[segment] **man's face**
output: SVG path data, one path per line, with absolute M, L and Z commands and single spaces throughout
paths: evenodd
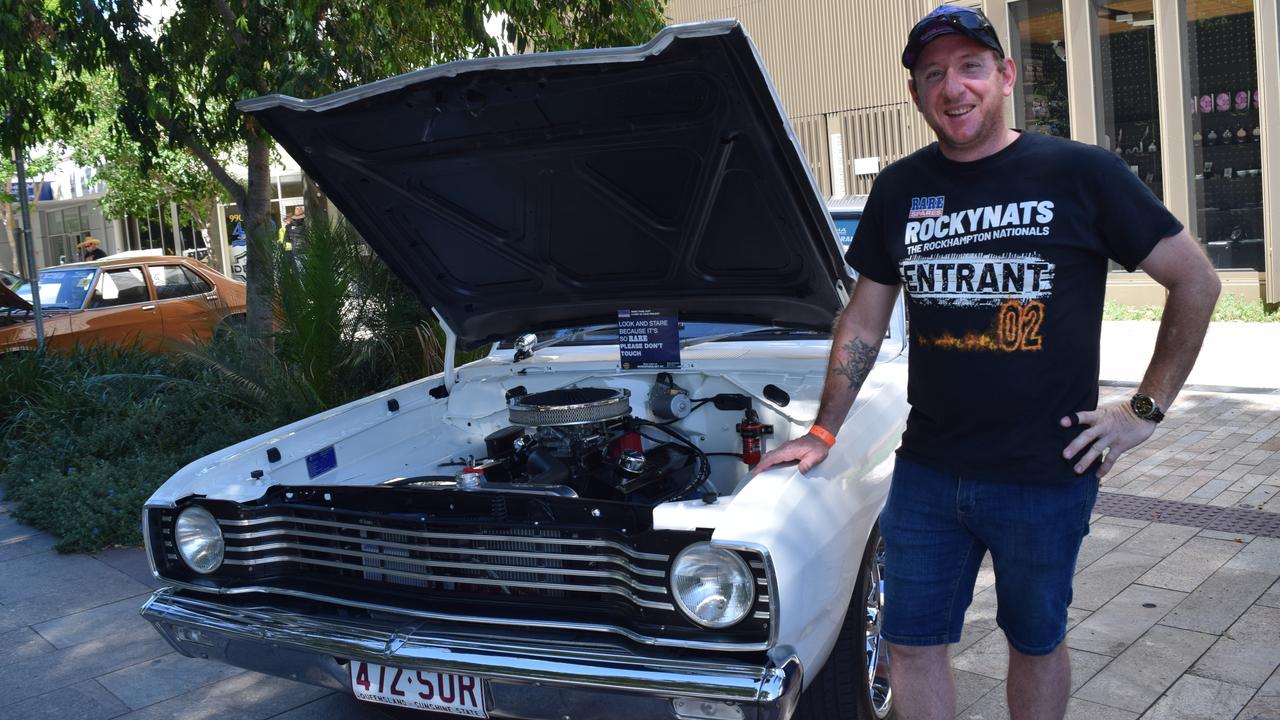
M 911 95 L 926 122 L 934 130 L 943 149 L 952 159 L 967 160 L 977 159 L 999 149 L 1006 129 L 1003 114 L 1003 98 L 1011 95 L 1016 74 L 1012 61 L 998 59 L 991 50 L 959 34 L 952 34 L 935 39 L 924 48 L 912 72 Z

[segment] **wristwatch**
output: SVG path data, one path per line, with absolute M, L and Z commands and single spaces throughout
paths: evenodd
M 1158 423 L 1164 419 L 1164 413 L 1154 399 L 1142 393 L 1135 393 L 1130 400 L 1130 406 L 1133 411 L 1139 418 Z

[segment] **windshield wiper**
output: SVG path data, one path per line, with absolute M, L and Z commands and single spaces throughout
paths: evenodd
M 689 338 L 680 342 L 680 347 L 683 349 L 704 343 L 717 341 L 760 333 L 783 331 L 794 331 L 794 329 L 777 326 L 768 326 L 743 329 L 739 330 L 711 335 Z
M 591 333 L 607 330 L 617 330 L 617 324 L 604 324 L 600 325 L 576 328 L 565 334 L 524 345 L 520 342 L 531 335 L 525 335 L 517 340 L 513 362 L 519 362 L 530 357 L 539 350 L 570 340 L 577 339 Z

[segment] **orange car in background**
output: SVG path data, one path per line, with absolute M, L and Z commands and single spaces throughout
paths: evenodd
M 222 328 L 244 321 L 246 293 L 244 284 L 227 277 L 190 258 L 156 255 L 139 257 L 113 258 L 56 266 L 40 270 L 39 281 L 45 337 L 48 348 L 64 350 L 77 345 L 139 343 L 142 348 L 154 351 L 170 349 L 190 340 L 207 340 Z M 0 352 L 35 348 L 36 336 L 30 284 L 24 282 L 11 289 L 0 287 Z

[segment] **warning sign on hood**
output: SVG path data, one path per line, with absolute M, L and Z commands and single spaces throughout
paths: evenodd
M 680 369 L 680 363 L 678 319 L 674 313 L 655 310 L 618 310 L 618 332 L 621 369 Z

